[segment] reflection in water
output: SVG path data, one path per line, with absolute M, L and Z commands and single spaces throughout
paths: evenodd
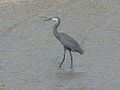
M 73 89 L 77 86 L 79 89 L 79 85 L 82 87 L 81 85 L 83 85 L 83 88 L 85 84 L 84 83 L 84 78 L 86 77 L 86 73 L 84 72 L 77 71 L 73 69 L 57 69 L 56 72 L 54 68 L 55 73 L 55 77 L 50 81 L 50 85 L 52 89 L 53 90 L 66 90 L 67 89 L 68 90 L 69 87 L 69 90 L 75 90 Z
M 61 80 L 70 80 L 78 78 L 83 78 L 81 77 L 86 76 L 84 74 L 86 73 L 82 72 L 77 72 L 73 70 L 75 69 L 72 69 L 68 70 L 61 70 L 56 73 L 56 76 Z

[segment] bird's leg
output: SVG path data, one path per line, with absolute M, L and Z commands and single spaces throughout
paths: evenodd
M 61 67 L 61 66 L 63 63 L 65 59 L 66 49 L 67 48 L 64 48 L 64 52 L 63 59 L 59 66 L 60 69 Z
M 69 51 L 71 58 L 71 68 L 73 68 L 73 59 L 71 51 L 69 49 Z

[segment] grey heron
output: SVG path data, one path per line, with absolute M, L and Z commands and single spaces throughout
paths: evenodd
M 63 59 L 59 66 L 60 69 L 65 59 L 66 51 L 67 49 L 69 51 L 71 59 L 71 68 L 73 68 L 73 59 L 71 51 L 73 52 L 77 52 L 81 54 L 83 54 L 83 50 L 80 46 L 76 40 L 75 40 L 70 36 L 64 33 L 59 33 L 57 30 L 57 29 L 60 24 L 60 18 L 58 17 L 52 17 L 54 18 L 50 18 L 43 21 L 45 21 L 52 20 L 57 22 L 54 24 L 53 31 L 54 36 L 60 41 L 64 48 L 64 52 Z

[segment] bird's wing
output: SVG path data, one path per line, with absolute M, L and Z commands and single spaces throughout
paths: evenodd
M 60 33 L 60 40 L 63 45 L 68 48 L 72 50 L 73 51 L 78 51 L 76 50 L 80 49 L 80 45 L 78 44 L 76 40 L 75 40 L 71 37 L 68 35 L 64 33 Z

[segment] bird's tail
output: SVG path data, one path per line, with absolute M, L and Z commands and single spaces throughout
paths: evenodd
M 80 48 L 78 51 L 81 55 L 82 54 L 84 53 L 83 49 Z

